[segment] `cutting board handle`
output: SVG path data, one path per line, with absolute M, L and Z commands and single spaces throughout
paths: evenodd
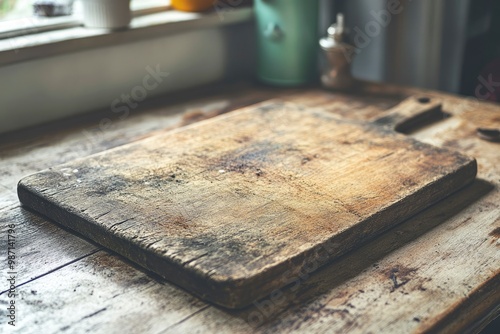
M 440 100 L 432 97 L 424 96 L 411 96 L 389 110 L 387 114 L 374 120 L 373 122 L 378 125 L 390 128 L 398 132 L 405 133 L 417 124 L 430 120 L 442 114 L 442 105 Z

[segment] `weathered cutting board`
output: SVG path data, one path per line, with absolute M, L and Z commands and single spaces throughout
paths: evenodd
M 410 99 L 397 107 L 387 116 L 371 124 L 338 119 L 329 113 L 275 100 L 247 108 L 55 167 L 27 177 L 20 181 L 18 188 L 19 200 L 25 205 L 86 236 L 187 289 L 200 297 L 230 308 L 242 307 L 268 294 L 276 296 L 284 285 L 299 281 L 323 264 L 471 182 L 477 172 L 475 160 L 456 153 L 421 143 L 394 132 L 391 127 L 405 128 L 406 122 L 434 113 L 441 105 L 432 101 Z

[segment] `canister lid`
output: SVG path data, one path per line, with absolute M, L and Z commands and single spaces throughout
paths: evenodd
M 337 16 L 337 22 L 331 25 L 327 30 L 327 36 L 320 39 L 320 46 L 325 50 L 327 50 L 341 46 L 345 46 L 347 45 L 351 46 L 351 42 L 349 34 L 349 29 L 345 28 L 344 19 L 344 15 L 340 12 Z

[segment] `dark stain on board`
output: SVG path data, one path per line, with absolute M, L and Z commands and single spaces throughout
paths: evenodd
M 393 285 L 391 288 L 391 292 L 392 292 L 408 283 L 413 276 L 417 270 L 416 268 L 409 268 L 401 265 L 397 265 L 388 269 L 383 272 L 385 277 L 389 278 Z
M 203 252 L 211 254 L 211 258 L 206 258 L 205 261 L 212 261 L 215 265 L 223 259 L 231 259 L 231 261 L 248 261 L 248 259 L 255 259 L 263 256 L 262 249 L 270 245 L 259 235 L 253 235 L 251 236 L 242 234 L 240 239 L 219 239 L 215 233 L 208 233 L 202 237 L 187 237 L 179 238 L 179 241 L 183 248 L 188 248 L 194 252 Z M 258 247 L 251 248 L 247 247 L 249 243 L 258 245 Z M 249 268 L 251 268 L 259 265 L 249 265 Z M 229 275 L 232 273 L 228 272 L 225 274 Z
M 282 109 L 285 107 L 285 103 L 280 101 L 274 101 L 271 103 L 267 103 L 258 107 L 258 111 L 262 114 L 263 114 L 274 111 L 277 109 Z
M 244 146 L 214 159 L 208 163 L 209 167 L 208 169 L 225 172 L 233 172 L 242 174 L 251 173 L 257 176 L 262 176 L 265 170 L 265 166 L 272 163 L 279 152 L 283 150 L 282 146 L 274 143 L 264 141 L 252 143 L 251 146 Z
M 95 185 L 93 190 L 86 193 L 86 195 L 91 196 L 105 196 L 112 192 L 118 192 L 127 189 L 129 185 L 129 180 L 117 175 L 110 175 L 99 182 L 95 182 Z
M 242 144 L 240 143 L 245 143 L 251 141 L 251 137 L 247 136 L 242 136 L 233 140 L 237 141 L 235 142 Z
M 496 228 L 488 234 L 491 236 L 497 239 L 500 237 L 500 227 L 498 227 Z

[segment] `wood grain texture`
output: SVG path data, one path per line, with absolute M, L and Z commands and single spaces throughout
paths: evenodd
M 16 192 L 15 192 L 8 188 L 1 185 L 0 186 L 0 210 L 7 208 L 18 203 L 16 199 Z
M 477 138 L 471 118 L 499 127 L 500 106 L 431 91 L 396 86 L 371 84 L 362 92 L 355 95 L 337 94 L 316 89 L 279 91 L 247 86 L 232 90 L 225 86 L 208 98 L 191 95 L 185 100 L 169 102 L 132 113 L 129 118 L 104 131 L 99 130 L 99 119 L 114 116 L 107 113 L 56 124 L 48 128 L 15 133 L 13 137 L 3 138 L 0 144 L 0 183 L 10 189 L 4 198 L 17 203 L 16 182 L 27 174 L 47 167 L 158 133 L 163 128 L 183 123 L 180 113 L 189 112 L 187 123 L 242 106 L 277 96 L 287 100 L 322 109 L 349 119 L 368 120 L 387 114 L 393 106 L 409 95 L 422 94 L 442 99 L 444 111 L 452 116 L 424 128 L 414 130 L 410 135 L 421 141 L 463 152 L 477 158 L 479 180 L 365 245 L 349 253 L 312 274 L 303 275 L 297 283 L 281 290 L 282 296 L 276 295 L 270 307 L 266 309 L 265 299 L 242 311 L 229 311 L 205 303 L 160 278 L 149 275 L 120 256 L 111 255 L 105 250 L 86 257 L 93 244 L 70 255 L 66 251 L 78 238 L 42 216 L 22 214 L 21 207 L 2 209 L 4 221 L 21 225 L 36 233 L 25 234 L 25 244 L 38 243 L 37 250 L 52 254 L 40 262 L 35 255 L 27 257 L 23 265 L 29 271 L 46 273 L 19 287 L 20 296 L 17 301 L 20 310 L 16 333 L 123 333 L 130 332 L 153 333 L 312 333 L 367 333 L 371 332 L 400 333 L 444 332 L 453 333 L 475 332 L 499 314 L 500 268 L 499 246 L 500 210 L 500 157 L 497 144 L 486 142 Z M 7 296 L 0 293 L 0 316 L 3 320 Z M 392 271 L 399 268 L 417 269 L 404 276 Z M 91 148 L 87 132 L 95 133 Z M 72 259 L 62 266 L 60 260 L 67 257 Z M 55 234 L 51 242 L 44 242 L 51 233 Z M 26 248 L 19 252 L 20 257 L 31 250 Z M 394 289 L 394 276 L 399 287 Z M 0 321 L 3 331 L 6 322 Z
M 42 276 L 48 272 L 53 271 L 70 262 L 93 253 L 102 247 L 95 244 L 90 244 L 77 236 L 48 221 L 42 217 L 27 210 L 19 207 L 19 205 L 14 205 L 0 212 L 0 231 L 1 235 L 7 235 L 8 225 L 14 224 L 16 247 L 15 252 L 20 255 L 16 264 L 18 284 L 24 284 L 32 280 Z M 0 262 L 0 272 L 5 273 L 9 271 L 7 261 Z M 7 253 L 6 243 L 1 245 L 1 250 Z M 2 286 L 1 293 L 5 292 Z
M 378 126 L 339 119 L 325 112 L 277 100 L 239 111 L 73 162 L 24 178 L 19 185 L 19 197 L 23 204 L 94 240 L 208 300 L 230 308 L 243 307 L 287 284 L 314 259 L 318 267 L 469 183 L 476 175 L 475 160 L 453 152 L 423 144 Z M 396 125 L 409 115 L 408 108 L 402 108 Z
M 174 326 L 178 321 L 209 306 L 199 299 L 173 286 L 162 284 L 159 278 L 150 276 L 114 255 L 101 251 L 70 264 L 51 274 L 49 280 L 42 278 L 29 283 L 25 288 L 21 288 L 18 302 L 22 307 L 22 319 L 19 323 L 17 331 L 27 333 L 39 333 L 39 328 L 45 328 L 44 333 L 55 333 L 64 332 L 73 333 L 96 332 L 119 333 L 157 333 L 169 326 Z M 41 308 L 51 309 L 54 316 L 40 316 Z M 88 320 L 100 321 L 89 326 Z M 134 318 L 134 323 L 129 321 Z M 111 312 L 114 316 L 110 317 Z

